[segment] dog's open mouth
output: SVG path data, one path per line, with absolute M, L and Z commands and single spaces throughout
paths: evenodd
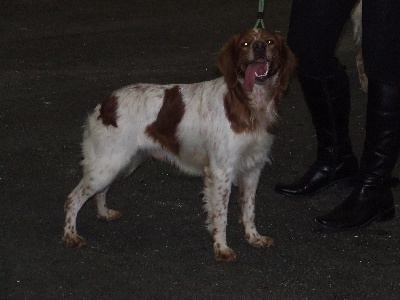
M 265 79 L 269 77 L 270 64 L 269 60 L 268 62 L 265 58 L 258 58 L 253 61 L 246 67 L 244 83 L 244 87 L 247 92 L 251 92 L 253 89 L 254 85 L 256 81 L 262 83 Z

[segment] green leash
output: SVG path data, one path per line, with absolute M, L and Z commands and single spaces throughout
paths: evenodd
M 254 28 L 258 28 L 260 27 L 265 28 L 265 25 L 263 20 L 264 16 L 264 0 L 259 0 L 259 4 L 257 16 L 257 20 L 255 25 Z

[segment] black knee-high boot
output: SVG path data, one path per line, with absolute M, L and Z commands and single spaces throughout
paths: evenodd
M 350 105 L 350 95 L 348 78 L 344 71 L 340 68 L 334 75 L 324 80 L 317 79 L 299 74 L 299 79 L 304 93 L 304 97 L 311 114 L 313 124 L 316 131 L 318 148 L 316 161 L 311 166 L 304 176 L 290 184 L 276 184 L 275 191 L 280 194 L 295 196 L 307 196 L 312 195 L 332 184 L 356 176 L 358 169 L 358 162 L 353 153 L 348 133 L 348 129 Z
M 400 86 L 394 85 L 375 80 L 369 78 L 366 130 L 366 136 L 364 144 L 364 149 L 361 160 L 358 182 L 351 193 L 342 204 L 332 210 L 329 214 L 322 216 L 316 218 L 316 222 L 326 227 L 341 229 L 347 229 L 367 226 L 374 221 L 381 221 L 390 219 L 395 216 L 395 209 L 393 195 L 391 189 L 391 174 L 396 162 L 400 148 Z

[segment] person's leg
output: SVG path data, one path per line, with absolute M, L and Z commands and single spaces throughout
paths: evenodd
M 391 219 L 395 214 L 394 200 L 391 188 L 391 174 L 396 162 L 400 148 L 400 38 L 400 5 L 397 0 L 363 0 L 363 46 L 364 62 L 369 80 L 366 126 L 366 134 L 357 185 L 343 203 L 324 216 L 317 217 L 316 222 L 325 226 L 342 229 L 347 228 L 354 228 L 366 226 L 375 221 Z
M 344 25 L 356 0 L 310 0 L 306 1 L 294 0 L 292 4 L 292 10 L 288 38 L 288 44 L 298 60 L 298 76 L 316 133 L 318 148 L 316 160 L 303 177 L 290 184 L 276 184 L 275 192 L 286 195 L 311 195 L 334 183 L 357 175 L 358 165 L 357 160 L 353 153 L 348 133 L 348 128 L 350 105 L 350 99 L 349 84 L 347 76 L 341 67 L 335 55 L 336 46 Z
M 342 32 L 343 27 L 348 18 L 356 0 L 293 0 L 292 5 L 287 43 L 298 60 L 298 71 L 300 74 L 322 80 L 331 77 L 335 74 L 339 66 L 339 62 L 335 55 L 338 40 Z
M 368 77 L 373 78 L 400 86 L 400 8 L 400 2 L 395 0 L 363 0 L 362 25 L 363 29 L 362 42 L 362 48 L 363 56 L 366 72 Z

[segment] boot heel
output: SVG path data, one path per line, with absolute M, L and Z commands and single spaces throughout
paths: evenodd
M 377 222 L 381 222 L 388 221 L 394 218 L 395 216 L 395 207 L 393 207 L 383 212 L 382 213 L 377 220 Z

